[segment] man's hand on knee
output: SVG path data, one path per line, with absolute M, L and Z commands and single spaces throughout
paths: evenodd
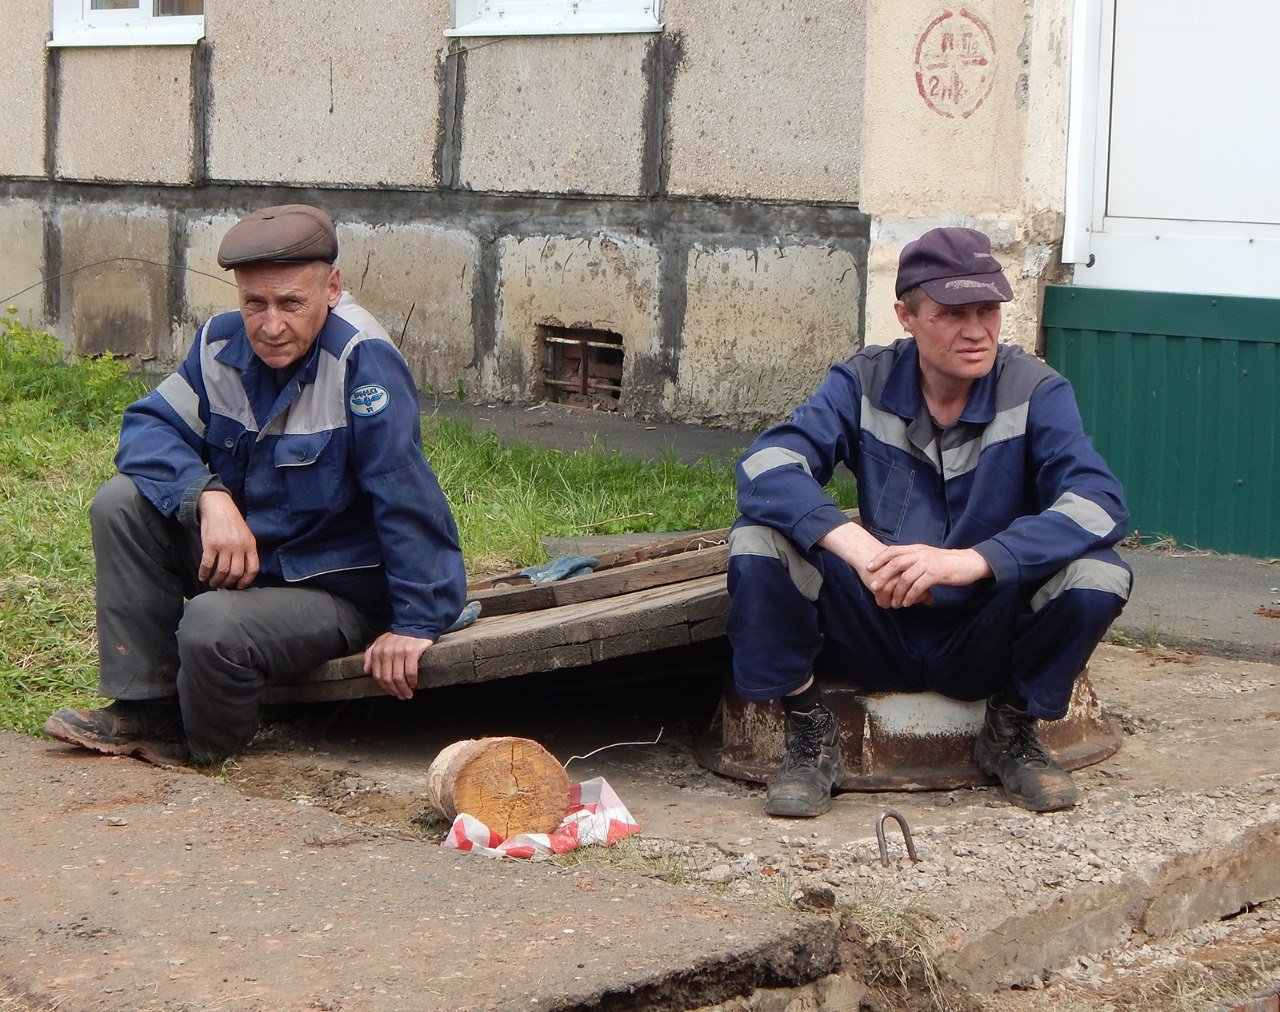
M 418 670 L 421 656 L 434 643 L 432 639 L 414 637 L 387 631 L 377 638 L 364 652 L 364 672 L 372 676 L 387 693 L 397 698 L 406 700 L 411 698 L 418 683 Z
M 917 544 L 892 546 L 879 553 L 866 567 L 872 581 L 867 585 L 882 608 L 897 608 L 931 603 L 930 589 L 935 586 L 968 586 L 993 575 L 987 560 L 973 549 L 946 549 Z
M 251 584 L 259 573 L 259 561 L 255 538 L 231 496 L 222 491 L 211 490 L 201 493 L 199 501 L 200 535 L 203 550 L 198 575 L 200 581 L 207 581 L 210 587 L 243 589 Z

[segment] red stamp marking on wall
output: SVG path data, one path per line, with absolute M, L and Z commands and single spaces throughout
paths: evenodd
M 996 67 L 994 38 L 987 23 L 967 10 L 944 10 L 931 21 L 919 38 L 915 55 L 915 75 L 919 93 L 931 110 L 947 118 L 967 118 L 977 110 L 992 90 Z

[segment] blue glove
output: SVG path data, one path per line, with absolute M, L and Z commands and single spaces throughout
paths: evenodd
M 539 586 L 590 573 L 599 565 L 599 559 L 594 557 L 580 556 L 561 556 L 539 565 L 529 567 L 521 571 L 521 575 L 527 577 L 533 585 Z
M 473 601 L 467 603 L 453 623 L 445 629 L 443 633 L 451 633 L 467 627 L 475 622 L 481 611 L 481 602 Z

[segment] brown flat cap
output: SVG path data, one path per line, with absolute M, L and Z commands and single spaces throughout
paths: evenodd
M 332 263 L 337 260 L 338 246 L 336 232 L 331 218 L 321 209 L 307 204 L 287 204 L 260 209 L 249 214 L 227 232 L 220 245 L 217 258 L 219 265 L 225 269 L 261 262 L 302 263 L 321 261 Z

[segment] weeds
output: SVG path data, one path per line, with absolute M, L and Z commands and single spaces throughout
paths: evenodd
M 1157 620 L 1153 620 L 1144 627 L 1141 633 L 1141 646 L 1148 650 L 1163 648 L 1171 650 L 1179 650 L 1182 642 L 1181 636 L 1174 631 L 1164 629 Z
M 698 870 L 686 848 L 672 845 L 662 840 L 633 835 L 607 847 L 594 846 L 578 848 L 550 858 L 551 863 L 565 870 L 586 870 L 608 868 L 659 879 L 672 884 L 685 885 L 698 879 Z
M 924 912 L 895 899 L 888 890 L 880 889 L 868 895 L 854 897 L 845 905 L 846 922 L 857 929 L 869 951 L 870 967 L 869 983 L 901 989 L 917 989 L 926 993 L 935 1008 L 946 1009 L 951 1006 L 933 955 L 934 942 L 925 922 L 928 918 Z
M 0 725 L 30 731 L 39 727 L 50 708 L 90 701 L 97 672 L 93 609 L 93 569 L 87 517 L 88 504 L 95 486 L 110 476 L 120 410 L 145 388 L 118 359 L 65 360 L 55 338 L 21 325 L 12 309 L 0 316 L 0 525 L 7 534 L 0 543 Z

